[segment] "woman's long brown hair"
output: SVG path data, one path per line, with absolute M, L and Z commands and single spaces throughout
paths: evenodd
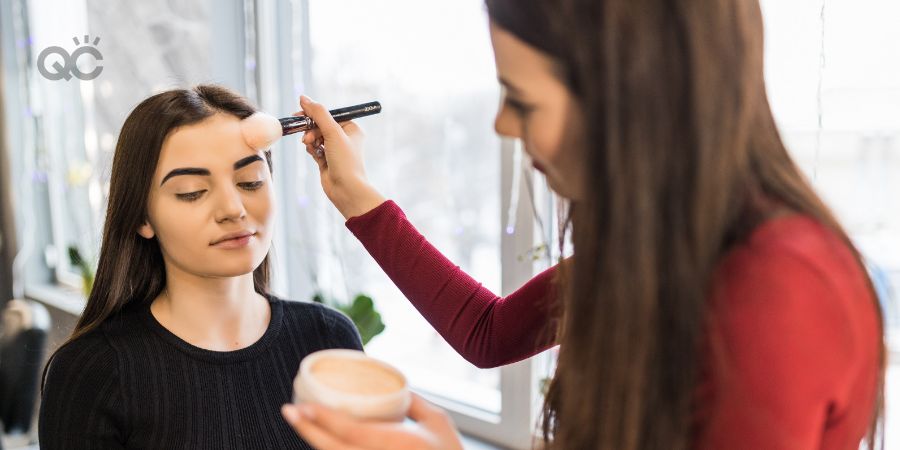
M 813 217 L 838 235 L 853 251 L 864 274 L 864 263 L 843 229 L 792 161 L 779 135 L 767 99 L 763 76 L 763 25 L 757 0 L 656 1 L 648 0 L 578 0 L 540 1 L 486 0 L 491 21 L 555 60 L 559 75 L 576 100 L 584 130 L 576 130 L 587 173 L 586 198 L 571 204 L 565 229 L 570 229 L 575 253 L 571 270 L 564 270 L 558 366 L 545 400 L 543 419 L 544 444 L 549 448 L 627 450 L 650 449 L 685 450 L 694 444 L 693 401 L 700 374 L 708 320 L 708 295 L 717 263 L 730 248 L 765 218 L 766 212 L 755 199 L 770 199 L 793 211 Z M 884 350 L 882 343 L 875 412 L 866 440 L 873 449 L 882 413 Z
M 95 280 L 84 310 L 73 332 L 60 348 L 97 328 L 107 319 L 129 305 L 149 303 L 157 297 L 166 285 L 165 265 L 157 238 L 146 239 L 138 234 L 138 229 L 148 218 L 147 206 L 153 177 L 165 138 L 177 128 L 198 123 L 217 113 L 231 114 L 242 120 L 257 111 L 246 99 L 231 90 L 215 85 L 200 85 L 190 89 L 170 90 L 151 96 L 140 103 L 131 113 L 122 127 L 113 158 L 108 204 Z M 254 290 L 262 294 L 268 293 L 270 272 L 268 254 L 253 273 Z M 45 365 L 42 378 L 42 390 L 48 369 L 56 351 Z M 266 157 L 271 171 L 271 156 L 267 150 Z

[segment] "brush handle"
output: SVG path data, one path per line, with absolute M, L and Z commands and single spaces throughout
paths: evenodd
M 380 113 L 382 108 L 379 102 L 376 101 L 332 110 L 328 111 L 337 122 L 343 122 L 363 117 Z M 314 121 L 308 116 L 292 116 L 278 119 L 282 127 L 283 136 L 313 129 L 317 127 Z

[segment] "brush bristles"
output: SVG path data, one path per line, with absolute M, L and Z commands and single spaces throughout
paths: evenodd
M 277 141 L 282 135 L 282 128 L 280 122 L 274 117 L 262 112 L 257 112 L 241 121 L 242 134 L 248 146 L 254 149 L 259 150 L 267 149 Z

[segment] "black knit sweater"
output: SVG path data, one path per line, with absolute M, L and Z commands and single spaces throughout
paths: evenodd
M 51 363 L 43 393 L 39 422 L 40 446 L 42 450 L 73 449 L 311 449 L 281 417 L 280 406 L 292 399 L 292 382 L 302 359 L 311 352 L 331 348 L 362 349 L 359 333 L 350 319 L 336 310 L 313 303 L 286 301 L 268 295 L 272 317 L 267 330 L 257 342 L 241 350 L 224 352 L 205 350 L 187 343 L 163 327 L 150 313 L 149 304 L 131 306 L 107 320 L 97 329 L 62 348 Z

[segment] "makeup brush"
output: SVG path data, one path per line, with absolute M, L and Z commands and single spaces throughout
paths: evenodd
M 246 143 L 252 148 L 259 150 L 268 148 L 277 141 L 280 137 L 317 128 L 315 122 L 309 116 L 294 116 L 277 119 L 270 115 L 263 112 L 256 112 L 241 121 L 241 130 Z M 381 109 L 380 103 L 376 101 L 337 109 L 329 111 L 333 118 L 338 122 L 342 122 L 380 113 Z

